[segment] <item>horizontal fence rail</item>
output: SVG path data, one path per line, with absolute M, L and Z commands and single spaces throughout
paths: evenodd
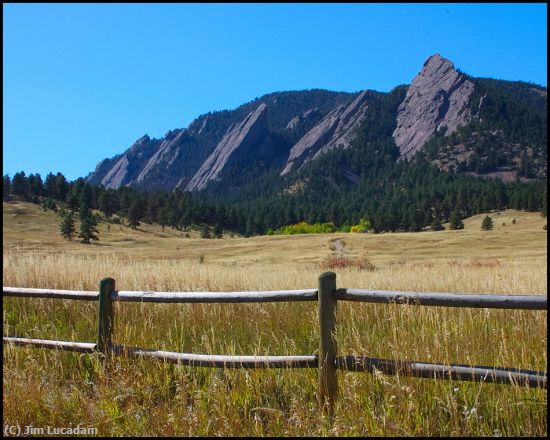
M 165 362 L 178 364 L 182 365 L 219 368 L 318 368 L 317 356 L 250 356 L 228 355 L 215 355 L 193 354 L 163 351 L 115 345 L 113 349 L 114 354 L 131 357 L 154 358 Z
M 93 343 L 89 343 L 66 341 L 62 341 L 38 339 L 15 337 L 9 337 L 3 336 L 3 345 L 10 344 L 20 346 L 29 346 L 41 348 L 45 348 L 79 352 L 90 353 L 96 352 L 97 348 L 97 344 Z
M 145 302 L 162 303 L 239 303 L 272 302 L 311 301 L 317 301 L 317 289 L 308 289 L 306 290 L 270 291 L 238 292 L 162 292 L 140 291 L 114 291 L 110 297 L 112 301 Z
M 361 302 L 431 306 L 540 310 L 547 310 L 547 295 L 513 295 L 386 291 L 336 288 L 336 274 L 327 271 L 318 278 L 318 289 L 234 292 L 182 292 L 116 291 L 115 280 L 108 278 L 101 280 L 99 292 L 47 289 L 3 287 L 3 296 L 98 301 L 98 338 L 96 343 L 48 340 L 9 336 L 3 336 L 3 345 L 27 346 L 85 353 L 100 353 L 106 362 L 113 356 L 154 359 L 165 362 L 194 367 L 233 368 L 317 368 L 319 372 L 319 384 L 318 399 L 324 413 L 332 418 L 336 398 L 338 393 L 337 370 L 356 372 L 382 373 L 389 375 L 404 375 L 413 377 L 522 385 L 547 389 L 547 373 L 515 368 L 441 364 L 385 359 L 362 356 L 338 356 L 336 336 L 336 305 L 338 300 Z M 318 355 L 264 356 L 217 355 L 174 352 L 126 346 L 112 343 L 114 315 L 113 303 L 118 301 L 129 302 L 173 303 L 245 303 L 317 301 L 318 307 L 320 338 Z
M 403 375 L 415 377 L 470 381 L 472 380 L 508 384 L 526 384 L 531 387 L 538 387 L 547 388 L 547 376 L 538 371 L 511 368 L 463 365 L 451 365 L 372 358 L 363 356 L 337 356 L 334 365 L 339 370 L 374 373 L 379 371 L 387 375 Z M 112 354 L 132 358 L 151 358 L 164 362 L 196 367 L 225 368 L 319 368 L 318 356 L 250 356 L 194 354 L 147 349 L 114 344 L 112 348 Z M 3 337 L 3 345 L 27 346 L 87 353 L 93 353 L 97 351 L 97 344 L 91 343 L 73 342 L 15 337 Z
M 547 307 L 547 297 L 542 295 L 510 295 L 488 294 L 472 294 L 417 292 L 385 291 L 381 291 L 358 289 L 337 289 L 335 296 L 338 300 L 344 300 L 360 302 L 379 303 L 391 303 L 430 306 L 462 307 L 479 308 L 518 309 L 531 310 L 545 310 Z
M 223 355 L 195 354 L 165 351 L 113 344 L 111 351 L 112 355 L 134 358 L 151 358 L 164 362 L 197 367 L 224 368 L 318 368 L 318 356 L 265 356 L 261 355 L 255 356 Z M 97 352 L 97 344 L 91 343 L 74 342 L 14 337 L 3 336 L 3 345 L 27 346 L 77 352 L 92 353 Z
M 368 372 L 372 373 L 379 371 L 388 375 L 403 375 L 416 377 L 468 381 L 478 381 L 508 384 L 519 384 L 531 387 L 538 387 L 547 388 L 547 376 L 538 371 L 498 367 L 441 364 L 371 358 L 362 356 L 339 356 L 337 360 L 337 369 L 358 372 Z
M 24 297 L 44 298 L 65 299 L 80 300 L 97 301 L 99 296 L 98 292 L 90 291 L 57 290 L 53 289 L 18 288 L 10 287 L 3 287 L 3 296 Z

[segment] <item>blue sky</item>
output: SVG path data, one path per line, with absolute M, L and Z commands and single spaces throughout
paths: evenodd
M 388 91 L 396 85 L 410 83 L 428 56 L 438 53 L 454 62 L 456 67 L 474 76 L 528 81 L 547 86 L 547 4 L 314 4 L 3 4 L 3 173 L 12 176 L 16 172 L 36 173 L 61 172 L 70 180 L 86 176 L 101 159 L 121 153 L 143 134 L 161 138 L 169 129 L 186 127 L 196 117 L 209 111 L 231 109 L 269 92 L 317 88 L 351 92 L 366 89 Z

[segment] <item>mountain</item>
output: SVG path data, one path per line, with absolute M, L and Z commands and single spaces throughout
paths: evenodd
M 102 161 L 86 178 L 87 182 L 113 188 L 128 186 L 145 189 L 204 191 L 214 194 L 276 192 L 305 188 L 315 178 L 303 178 L 314 169 L 319 173 L 327 174 L 319 165 L 321 157 L 332 163 L 338 162 L 339 175 L 346 184 L 358 184 L 371 173 L 370 169 L 377 160 L 394 163 L 409 162 L 420 154 L 442 171 L 500 178 L 507 182 L 518 178 L 525 180 L 545 179 L 547 175 L 547 89 L 533 84 L 471 77 L 455 68 L 452 62 L 436 54 L 429 57 L 409 86 L 400 86 L 387 93 L 365 90 L 355 93 L 334 92 L 322 90 L 271 93 L 230 111 L 213 112 L 199 117 L 187 127 L 170 131 L 161 140 L 143 136 L 122 154 Z M 339 177 L 334 175 L 325 181 L 338 186 Z
M 473 117 L 468 108 L 468 103 L 476 85 L 464 75 L 458 72 L 450 61 L 437 54 L 428 58 L 419 74 L 415 77 L 408 91 L 404 100 L 399 106 L 396 118 L 397 126 L 393 133 L 393 137 L 403 159 L 411 158 L 436 132 L 445 126 L 445 134 L 449 134 L 455 131 L 459 126 L 463 126 Z
M 234 167 L 265 161 L 283 164 L 291 147 L 308 131 L 334 108 L 354 99 L 357 94 L 319 90 L 272 93 L 245 104 L 232 111 L 211 112 L 194 120 L 187 128 L 172 130 L 161 139 L 152 139 L 146 135 L 139 139 L 123 154 L 102 161 L 86 179 L 89 183 L 100 184 L 108 188 L 117 188 L 124 185 L 145 188 L 199 190 L 212 180 L 218 179 Z

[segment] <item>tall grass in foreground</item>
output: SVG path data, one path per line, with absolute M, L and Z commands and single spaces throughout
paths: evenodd
M 316 399 L 317 369 L 243 370 L 195 368 L 170 365 L 151 360 L 116 358 L 108 373 L 95 356 L 41 349 L 4 347 L 3 398 L 4 423 L 41 426 L 97 426 L 100 435 L 277 436 L 371 435 L 388 436 L 545 436 L 547 432 L 547 391 L 516 386 L 424 379 L 377 374 L 338 372 L 340 394 L 336 408 L 336 417 L 332 426 L 319 415 Z M 338 353 L 418 361 L 503 366 L 547 371 L 547 312 L 362 304 L 340 301 L 337 313 Z M 315 354 L 318 348 L 317 303 L 229 304 L 157 304 L 115 303 L 114 342 L 135 346 L 207 354 Z M 315 288 L 322 269 L 313 264 L 282 271 L 275 268 L 225 266 L 181 260 L 137 260 L 115 255 L 109 257 L 19 254 L 4 253 L 3 285 L 42 288 L 97 290 L 99 280 L 107 275 L 115 278 L 119 290 L 188 291 L 225 291 Z M 349 268 L 337 269 L 337 286 L 391 290 L 508 293 L 526 294 L 547 292 L 545 258 L 524 264 L 518 261 L 445 260 L 432 262 L 387 264 L 372 271 Z M 90 342 L 96 341 L 97 304 L 74 301 L 6 298 L 3 307 L 4 334 Z

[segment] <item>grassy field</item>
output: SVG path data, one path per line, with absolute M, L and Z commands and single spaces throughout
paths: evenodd
M 3 424 L 97 427 L 100 435 L 281 436 L 375 435 L 380 436 L 545 436 L 547 432 L 547 391 L 514 386 L 339 372 L 340 394 L 332 424 L 319 415 L 316 399 L 317 370 L 232 370 L 180 367 L 149 360 L 117 359 L 108 371 L 94 355 L 5 346 L 3 358 Z M 88 246 L 59 238 L 57 215 L 26 203 L 3 204 L 3 285 L 24 287 L 96 290 L 101 277 L 112 276 L 121 290 L 185 291 L 223 291 L 316 288 L 318 275 L 325 270 L 329 258 L 337 253 L 352 262 L 368 258 L 375 270 L 363 270 L 352 267 L 336 269 L 338 286 L 390 290 L 545 294 L 547 290 L 547 236 L 542 227 L 547 221 L 538 214 L 513 211 L 493 213 L 494 231 L 480 231 L 483 214 L 465 220 L 465 230 L 417 233 L 280 236 L 203 240 L 194 232 L 180 232 L 149 225 L 133 230 L 125 226 L 100 224 L 100 242 Z M 338 303 L 338 353 L 430 362 L 505 366 L 547 371 L 547 312 L 441 308 Z M 316 303 L 302 303 L 186 305 L 116 303 L 114 342 L 149 348 L 207 354 L 315 354 L 318 348 Z M 96 339 L 97 304 L 71 301 L 6 298 L 3 302 L 4 334 L 92 342 Z

